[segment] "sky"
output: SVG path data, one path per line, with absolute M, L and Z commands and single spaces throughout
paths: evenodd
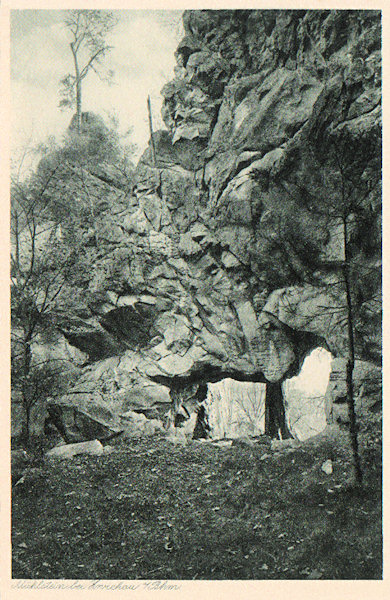
M 121 131 L 133 128 L 131 139 L 138 147 L 137 158 L 146 147 L 149 137 L 149 129 L 146 102 L 149 93 L 151 98 L 154 126 L 155 131 L 163 126 L 161 115 L 161 98 L 160 91 L 164 84 L 173 78 L 175 62 L 174 53 L 183 33 L 181 18 L 182 11 L 144 10 L 116 10 L 120 22 L 108 41 L 114 47 L 105 60 L 105 65 L 114 71 L 114 85 L 107 86 L 92 71 L 84 81 L 82 111 L 95 111 L 104 117 L 113 113 L 118 117 Z M 71 120 L 72 112 L 59 110 L 59 82 L 67 73 L 72 72 L 72 59 L 67 31 L 63 24 L 65 10 L 12 10 L 11 15 L 11 83 L 12 105 L 12 149 L 15 154 L 27 144 L 31 146 L 44 141 L 52 134 L 59 139 Z
M 328 351 L 320 347 L 313 350 L 305 359 L 303 363 L 299 375 L 288 380 L 288 386 L 307 395 L 318 396 L 324 396 L 328 385 L 331 368 L 332 356 Z

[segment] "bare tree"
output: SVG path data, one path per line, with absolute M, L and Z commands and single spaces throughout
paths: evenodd
M 77 131 L 81 132 L 82 96 L 82 82 L 92 70 L 102 81 L 111 82 L 113 77 L 113 72 L 104 68 L 103 60 L 112 48 L 107 42 L 107 37 L 117 25 L 117 19 L 113 12 L 98 10 L 70 10 L 65 20 L 65 25 L 72 38 L 70 45 L 74 66 L 74 72 L 66 75 L 61 81 L 61 95 L 60 108 L 76 108 L 76 117 Z
M 47 193 L 50 182 L 55 175 L 55 169 L 45 178 L 34 176 L 26 182 L 20 182 L 15 175 L 11 185 L 11 320 L 12 324 L 11 343 L 12 388 L 19 393 L 25 414 L 25 427 L 24 436 L 28 441 L 30 434 L 30 418 L 32 409 L 47 390 L 52 387 L 61 371 L 60 365 L 50 361 L 34 362 L 33 347 L 40 337 L 52 329 L 54 315 L 60 308 L 61 295 L 65 290 L 68 278 L 77 256 L 77 247 L 67 247 L 63 242 L 61 224 L 59 220 L 54 219 L 51 209 L 51 196 Z
M 341 247 L 341 260 L 332 260 L 329 265 L 336 274 L 342 295 L 343 308 L 341 317 L 347 343 L 346 383 L 349 420 L 349 429 L 353 454 L 355 479 L 360 486 L 363 476 L 359 452 L 358 435 L 355 407 L 353 374 L 356 356 L 356 341 L 359 318 L 362 306 L 376 304 L 376 313 L 381 304 L 380 284 L 380 274 L 377 261 L 374 267 L 361 248 L 362 238 L 373 234 L 374 239 L 369 242 L 373 246 L 380 244 L 380 235 L 375 230 L 374 206 L 380 198 L 380 150 L 375 153 L 375 148 L 370 149 L 368 142 L 364 145 L 363 156 L 358 157 L 362 152 L 359 142 L 355 147 L 355 159 L 352 163 L 348 157 L 354 142 L 342 133 L 333 139 L 329 154 L 334 166 L 333 172 L 329 169 L 327 201 L 322 208 L 317 203 L 312 209 L 320 218 L 325 216 L 331 226 L 339 226 L 339 240 Z M 377 169 L 374 173 L 367 166 L 373 153 Z M 334 194 L 329 193 L 329 187 L 333 188 Z M 324 207 L 328 214 L 324 216 Z
M 272 285 L 274 276 L 272 264 L 267 257 L 273 247 L 284 258 L 283 275 L 285 279 L 279 282 L 279 287 L 312 290 L 311 309 L 304 319 L 300 312 L 300 294 L 284 297 L 284 311 L 294 319 L 299 316 L 302 329 L 314 332 L 313 324 L 320 319 L 324 322 L 331 320 L 334 328 L 333 335 L 343 340 L 341 352 L 346 356 L 346 383 L 349 418 L 349 430 L 353 455 L 355 482 L 360 485 L 363 477 L 359 453 L 358 430 L 355 408 L 353 374 L 357 353 L 362 357 L 368 357 L 377 362 L 379 358 L 368 341 L 380 328 L 380 205 L 381 162 L 380 135 L 364 139 L 341 127 L 336 131 L 332 131 L 325 139 L 308 141 L 304 149 L 292 154 L 292 163 L 286 165 L 286 171 L 267 183 L 280 198 L 279 204 L 271 207 L 266 225 L 260 226 L 257 231 L 260 249 L 259 262 L 268 274 Z M 261 184 L 263 175 L 257 172 L 254 176 Z

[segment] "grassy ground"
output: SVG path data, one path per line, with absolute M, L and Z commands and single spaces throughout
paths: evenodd
M 23 483 L 13 486 L 13 578 L 110 579 L 378 579 L 382 577 L 381 505 L 381 447 L 379 426 L 362 434 L 362 454 L 366 477 L 364 489 L 358 492 L 349 485 L 351 474 L 350 456 L 345 445 L 326 441 L 281 451 L 271 451 L 267 440 L 252 447 L 240 444 L 225 449 L 193 441 L 187 446 L 176 446 L 163 438 L 135 439 L 116 445 L 112 453 L 99 457 L 77 457 L 70 460 L 38 461 Z M 327 476 L 321 469 L 323 461 L 333 459 L 333 473 Z

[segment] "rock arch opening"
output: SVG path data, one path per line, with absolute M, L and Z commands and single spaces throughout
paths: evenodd
M 326 426 L 326 419 L 325 396 L 329 381 L 331 370 L 332 357 L 331 353 L 322 347 L 317 347 L 307 355 L 297 376 L 285 380 L 282 385 L 283 393 L 286 409 L 286 418 L 289 429 L 293 436 L 301 441 L 321 432 Z
M 209 436 L 213 438 L 235 438 L 264 434 L 266 383 L 243 382 L 228 378 L 215 383 L 208 384 L 208 393 L 204 402 L 205 412 L 207 416 L 207 422 L 209 429 Z
M 282 439 L 293 437 L 299 440 L 304 440 L 321 432 L 326 426 L 326 416 L 325 397 L 331 371 L 332 355 L 322 347 L 317 347 L 306 356 L 297 375 L 280 383 L 271 383 L 247 381 L 241 381 L 228 377 L 203 385 L 203 393 L 196 403 L 187 402 L 181 403 L 175 419 L 175 426 L 182 427 L 195 438 L 208 437 L 213 439 L 236 438 L 247 436 L 259 436 L 266 433 L 273 437 Z

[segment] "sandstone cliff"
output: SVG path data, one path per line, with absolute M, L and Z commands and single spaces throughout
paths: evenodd
M 334 356 L 346 356 L 346 330 L 341 317 L 346 303 L 330 269 L 326 275 L 314 265 L 340 261 L 344 251 L 339 230 L 317 214 L 328 193 L 336 194 L 331 176 L 320 189 L 316 175 L 329 168 L 330 145 L 340 148 L 343 163 L 351 165 L 368 190 L 358 219 L 354 220 L 350 241 L 358 251 L 362 268 L 371 273 L 361 292 L 357 332 L 357 354 L 360 359 L 380 362 L 380 227 L 381 205 L 380 186 L 381 82 L 380 13 L 373 11 L 286 11 L 204 10 L 184 12 L 185 36 L 177 48 L 175 78 L 163 88 L 163 117 L 168 130 L 155 132 L 156 163 L 149 145 L 137 165 L 133 192 L 120 192 L 121 209 L 104 222 L 104 232 L 117 247 L 95 269 L 89 283 L 89 294 L 96 297 L 84 315 L 77 315 L 63 327 L 69 341 L 89 356 L 89 363 L 73 391 L 83 391 L 76 401 L 96 402 L 96 382 L 103 405 L 111 405 L 117 414 L 133 405 L 135 397 L 150 406 L 169 401 L 167 386 L 174 394 L 194 394 L 198 383 L 232 377 L 239 380 L 278 382 L 297 373 L 307 352 L 320 345 L 328 348 Z M 294 237 L 293 215 L 306 227 Z M 101 181 L 89 173 L 91 183 Z

